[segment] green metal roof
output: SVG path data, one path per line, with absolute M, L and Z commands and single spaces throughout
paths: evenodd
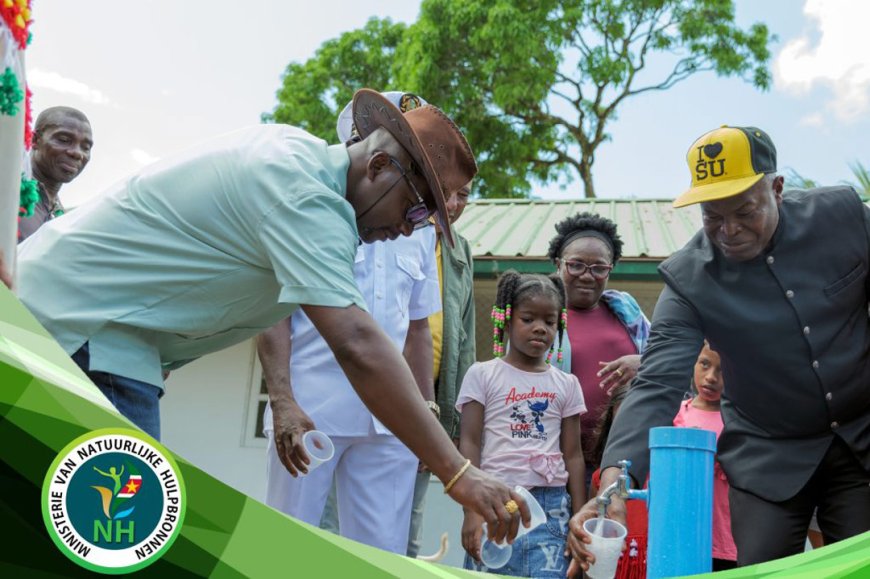
M 701 226 L 698 209 L 675 209 L 671 206 L 672 200 L 649 199 L 527 200 L 499 199 L 471 201 L 456 226 L 458 231 L 470 242 L 474 257 L 488 257 L 545 259 L 550 240 L 555 233 L 554 224 L 570 215 L 586 211 L 614 220 L 624 243 L 622 260 L 652 259 L 661 261 L 683 246 Z
M 698 209 L 673 209 L 671 200 L 651 199 L 517 200 L 513 199 L 471 201 L 457 224 L 457 229 L 470 243 L 475 261 L 475 273 L 479 275 L 496 275 L 510 267 L 521 271 L 546 273 L 553 270 L 546 256 L 550 240 L 555 233 L 554 225 L 567 216 L 586 211 L 599 214 L 614 221 L 624 242 L 623 256 L 614 272 L 614 277 L 628 279 L 648 279 L 658 277 L 655 268 L 657 264 L 683 246 L 701 226 Z

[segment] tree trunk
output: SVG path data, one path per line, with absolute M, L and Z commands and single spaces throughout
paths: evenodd
M 578 168 L 584 186 L 585 198 L 596 198 L 596 195 L 591 172 L 591 168 L 588 164 L 584 163 Z

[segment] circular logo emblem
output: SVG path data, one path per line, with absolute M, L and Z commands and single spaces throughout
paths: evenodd
M 180 471 L 169 453 L 141 432 L 127 429 L 104 429 L 91 432 L 76 439 L 60 452 L 47 472 L 43 485 L 42 500 L 43 517 L 49 534 L 60 550 L 73 561 L 89 570 L 112 574 L 132 572 L 151 564 L 166 552 L 180 532 L 186 507 L 186 497 Z

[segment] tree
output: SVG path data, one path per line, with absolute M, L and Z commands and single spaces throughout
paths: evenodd
M 846 183 L 853 186 L 859 194 L 870 196 L 870 167 L 865 166 L 857 160 L 852 163 L 848 164 L 856 180 L 855 182 L 846 181 Z
M 303 63 L 290 63 L 283 76 L 281 89 L 277 92 L 278 104 L 272 113 L 264 113 L 261 117 L 263 121 L 285 123 L 300 127 L 329 142 L 336 142 L 336 123 L 338 115 L 358 88 L 369 87 L 387 91 L 391 88 L 392 68 L 395 51 L 406 29 L 405 24 L 371 18 L 362 29 L 344 33 L 338 38 L 323 43 L 312 58 Z
M 818 182 L 799 173 L 794 168 L 786 168 L 784 172 L 784 184 L 786 188 L 803 189 L 812 189 L 820 186 Z
M 262 118 L 297 125 L 333 142 L 336 117 L 358 87 L 414 91 L 446 111 L 466 133 L 482 168 L 474 189 L 481 197 L 525 197 L 531 189 L 530 179 L 545 183 L 581 178 L 587 197 L 595 197 L 592 171 L 598 147 L 610 138 L 606 129 L 624 100 L 650 91 L 663 91 L 701 72 L 712 71 L 721 76 L 738 76 L 765 90 L 770 84 L 767 26 L 757 23 L 744 30 L 735 25 L 733 0 L 423 0 L 419 20 L 410 26 L 373 18 L 362 28 L 324 43 L 309 61 L 288 65 L 274 112 Z
M 744 30 L 735 25 L 732 0 L 423 0 L 419 20 L 408 29 L 396 53 L 396 85 L 416 91 L 451 114 L 468 135 L 482 165 L 475 189 L 484 197 L 526 196 L 530 188 L 529 175 L 543 183 L 580 177 L 587 197 L 595 197 L 592 169 L 597 148 L 610 138 L 605 127 L 616 118 L 618 107 L 628 98 L 652 91 L 662 91 L 706 70 L 722 76 L 738 76 L 765 90 L 770 86 L 768 32 L 766 25 L 757 23 Z M 655 72 L 649 65 L 655 56 Z
M 856 160 L 848 165 L 855 179 L 854 181 L 844 180 L 839 181 L 842 184 L 852 186 L 859 194 L 866 197 L 870 196 L 870 167 L 864 166 L 860 161 Z M 787 187 L 802 189 L 811 189 L 821 186 L 817 180 L 805 177 L 792 168 L 785 169 L 785 183 Z

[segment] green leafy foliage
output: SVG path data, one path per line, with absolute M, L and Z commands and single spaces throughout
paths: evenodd
M 847 181 L 847 183 L 853 186 L 857 191 L 859 193 L 865 196 L 870 196 L 870 167 L 864 165 L 857 160 L 849 164 L 849 166 L 856 181 Z
M 765 25 L 757 23 L 744 30 L 735 24 L 733 0 L 423 0 L 418 20 L 409 27 L 373 19 L 362 29 L 325 43 L 309 62 L 289 65 L 273 119 L 300 125 L 322 136 L 323 127 L 334 127 L 337 101 L 343 106 L 357 87 L 368 86 L 382 90 L 394 88 L 416 92 L 448 113 L 466 133 L 482 167 L 474 191 L 482 197 L 527 197 L 533 181 L 567 183 L 580 177 L 587 197 L 595 197 L 592 173 L 597 148 L 611 138 L 606 130 L 624 100 L 647 92 L 665 90 L 703 71 L 741 78 L 763 90 L 770 86 L 768 43 L 772 40 Z
M 870 167 L 863 165 L 860 161 L 856 160 L 848 165 L 855 180 L 843 180 L 839 183 L 851 186 L 861 195 L 865 197 L 870 197 Z M 805 177 L 792 168 L 785 169 L 785 184 L 786 188 L 809 189 L 824 186 L 814 179 Z
M 335 129 L 338 115 L 359 88 L 368 87 L 380 90 L 390 90 L 393 84 L 391 70 L 396 48 L 406 29 L 405 24 L 371 18 L 362 29 L 344 33 L 338 38 L 324 43 L 307 62 L 289 64 L 283 76 L 281 89 L 277 92 L 278 104 L 274 111 L 261 116 L 263 122 L 285 123 L 302 128 L 319 137 L 333 143 L 337 140 Z
M 812 189 L 819 186 L 818 182 L 799 173 L 794 168 L 787 168 L 784 172 L 784 177 L 785 181 L 784 185 L 785 189 Z

